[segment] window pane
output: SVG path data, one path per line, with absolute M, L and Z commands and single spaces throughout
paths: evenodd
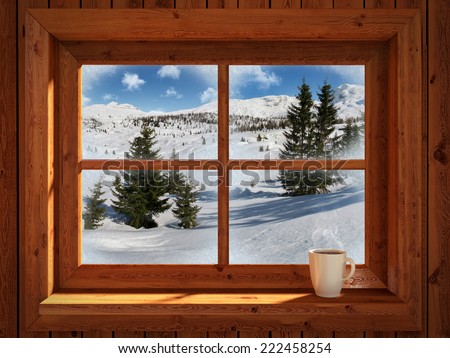
M 176 153 L 179 159 L 217 159 L 217 66 L 171 66 L 82 66 L 83 73 L 82 144 L 84 159 L 107 158 L 123 159 L 130 156 L 130 141 L 137 137 L 144 126 L 148 126 L 151 130 L 150 136 L 154 142 L 154 150 L 151 154 L 163 159 L 172 159 Z
M 365 104 L 364 85 L 364 66 L 230 66 L 230 157 L 234 159 L 302 159 L 343 158 L 364 159 L 364 108 Z
M 82 264 L 217 264 L 217 173 L 204 171 L 156 172 L 148 172 L 148 177 L 137 177 L 137 171 L 127 173 L 92 171 L 84 171 L 82 189 L 83 199 Z M 138 185 L 135 179 L 145 183 L 151 185 Z M 117 184 L 116 176 L 120 176 L 121 184 Z
M 234 171 L 230 191 L 230 263 L 235 264 L 308 264 L 308 250 L 315 248 L 336 248 L 346 250 L 349 256 L 359 263 L 364 263 L 364 214 L 365 210 L 364 189 L 364 171 L 293 172 L 283 173 L 276 171 L 262 171 L 246 172 Z M 297 197 L 286 190 L 286 183 L 298 188 L 300 180 L 304 183 L 305 193 L 297 192 Z M 280 178 L 286 178 L 284 186 Z

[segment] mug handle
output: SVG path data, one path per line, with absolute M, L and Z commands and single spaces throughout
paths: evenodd
M 350 263 L 351 267 L 351 269 L 349 275 L 344 278 L 343 277 L 343 281 L 350 279 L 354 274 L 355 272 L 355 264 L 353 260 L 353 259 L 347 257 L 345 263 Z

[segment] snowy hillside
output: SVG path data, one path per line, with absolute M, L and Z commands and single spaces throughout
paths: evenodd
M 307 263 L 307 251 L 312 248 L 323 247 L 345 248 L 358 263 L 364 263 L 364 176 L 362 172 L 345 172 L 345 185 L 335 187 L 327 194 L 297 197 L 282 197 L 283 190 L 278 180 L 278 170 L 269 172 L 243 172 L 233 171 L 230 192 L 230 263 L 258 263 L 262 264 Z M 120 223 L 110 205 L 113 198 L 110 187 L 114 177 L 99 171 L 83 171 L 83 198 L 98 179 L 103 178 L 108 216 L 100 229 L 83 231 L 83 263 L 161 263 L 180 264 L 199 263 L 217 263 L 217 187 L 214 183 L 214 173 L 199 171 L 185 174 L 206 186 L 199 194 L 197 204 L 202 207 L 198 218 L 199 226 L 193 229 L 179 229 L 170 209 L 157 218 L 159 227 L 152 229 L 135 229 Z M 217 159 L 217 101 L 196 108 L 167 113 L 159 112 L 144 112 L 131 105 L 112 102 L 106 105 L 99 104 L 83 107 L 83 158 L 124 158 L 124 153 L 129 150 L 129 142 L 139 134 L 141 123 L 136 123 L 136 118 L 147 117 L 155 130 L 157 144 L 162 158 L 169 159 L 174 149 L 179 159 Z M 277 159 L 284 140 L 282 123 L 289 105 L 294 102 L 296 98 L 283 95 L 230 101 L 230 157 L 242 159 Z M 364 110 L 364 86 L 342 85 L 335 90 L 336 104 L 341 119 L 361 117 Z M 336 127 L 336 133 L 340 133 L 341 125 Z

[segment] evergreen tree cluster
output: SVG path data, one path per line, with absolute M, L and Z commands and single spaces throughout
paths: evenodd
M 280 159 L 296 159 L 300 160 L 317 159 L 328 159 L 336 155 L 340 155 L 349 148 L 355 146 L 361 139 L 361 128 L 355 123 L 351 123 L 344 128 L 344 134 L 340 136 L 332 136 L 336 126 L 340 121 L 337 116 L 337 110 L 334 104 L 334 91 L 329 83 L 325 82 L 317 94 L 319 103 L 315 105 L 309 85 L 303 80 L 302 85 L 298 87 L 299 92 L 296 97 L 299 103 L 291 105 L 288 109 L 287 120 L 287 128 L 283 133 L 286 139 L 280 152 Z M 295 196 L 324 193 L 329 191 L 327 187 L 342 181 L 337 172 L 324 170 L 281 170 L 279 176 L 287 195 Z
M 165 197 L 166 192 L 175 196 L 174 202 L 175 206 L 172 210 L 175 217 L 180 221 L 179 226 L 183 228 L 192 228 L 197 226 L 197 215 L 201 208 L 195 204 L 197 200 L 197 192 L 191 182 L 180 171 L 170 171 L 166 173 L 155 170 L 125 170 L 122 177 L 117 175 L 110 192 L 116 197 L 112 201 L 112 207 L 122 218 L 125 224 L 138 228 L 152 228 L 157 227 L 156 217 L 170 208 L 169 197 Z M 159 149 L 155 149 L 156 142 L 154 129 L 144 124 L 141 129 L 140 134 L 130 142 L 129 152 L 126 159 L 141 160 L 159 159 Z M 107 199 L 102 199 L 101 182 L 99 181 L 95 186 L 87 200 L 86 208 L 84 213 L 85 229 L 96 229 L 101 226 L 101 222 L 104 218 L 106 209 L 103 204 Z M 172 159 L 176 159 L 175 151 L 172 151 Z

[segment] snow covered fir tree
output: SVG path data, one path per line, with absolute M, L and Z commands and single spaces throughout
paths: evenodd
M 197 198 L 197 192 L 192 184 L 188 178 L 183 175 L 182 182 L 179 183 L 175 192 L 175 197 L 174 204 L 175 206 L 172 210 L 173 214 L 179 221 L 179 226 L 185 229 L 193 228 L 197 226 L 197 216 L 202 207 L 195 205 Z
M 360 132 L 357 123 L 341 136 L 332 136 L 339 121 L 335 104 L 334 92 L 330 84 L 325 81 L 317 94 L 319 102 L 315 105 L 309 85 L 303 80 L 296 98 L 299 103 L 290 105 L 287 112 L 287 130 L 284 131 L 285 141 L 279 155 L 280 159 L 297 159 L 301 160 L 316 159 L 332 159 L 334 155 L 338 155 L 349 145 L 356 145 L 359 138 L 355 133 Z M 292 196 L 317 194 L 329 192 L 329 186 L 343 181 L 336 171 L 324 170 L 281 170 L 279 178 L 287 195 Z
M 83 212 L 82 217 L 84 221 L 84 230 L 93 230 L 98 228 L 102 226 L 102 222 L 105 218 L 106 207 L 104 204 L 106 200 L 103 196 L 105 193 L 102 189 L 102 179 L 97 181 L 92 189 L 90 189 L 90 195 L 85 198 L 86 202 L 85 208 Z
M 163 197 L 166 191 L 166 186 L 160 171 L 137 170 L 127 170 L 123 172 L 123 182 L 118 175 L 114 182 L 112 192 L 116 199 L 112 201 L 112 206 L 116 212 L 122 215 L 126 224 L 138 228 L 151 228 L 159 226 L 154 218 L 171 207 L 167 198 Z M 155 148 L 156 143 L 154 130 L 148 126 L 143 125 L 140 131 L 140 135 L 134 138 L 130 143 L 128 159 L 158 159 L 159 155 L 159 150 Z

